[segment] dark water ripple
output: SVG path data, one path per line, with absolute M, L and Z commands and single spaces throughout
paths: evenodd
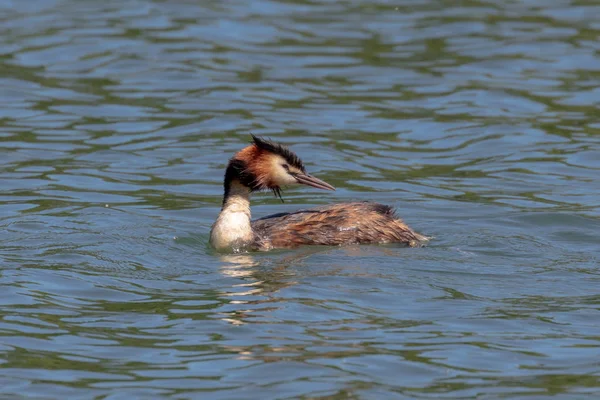
M 0 13 L 0 395 L 47 398 L 419 398 L 544 398 L 579 399 L 600 394 L 599 277 L 600 124 L 597 117 L 600 100 L 600 7 L 594 1 L 360 1 L 118 1 L 4 1 Z M 255 196 L 254 216 L 336 201 L 370 199 L 394 205 L 412 226 L 435 237 L 428 248 L 413 250 L 390 247 L 311 248 L 264 254 L 217 256 L 207 248 L 208 231 L 220 205 L 222 173 L 226 160 L 247 141 L 250 131 L 292 145 L 311 171 L 339 188 L 334 194 L 288 189 L 285 205 L 266 195 Z

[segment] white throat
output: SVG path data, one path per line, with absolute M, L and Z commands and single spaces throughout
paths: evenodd
M 239 251 L 253 243 L 254 237 L 250 223 L 251 219 L 250 204 L 250 189 L 233 180 L 228 192 L 228 196 L 224 199 L 224 203 L 220 213 L 211 230 L 210 237 L 210 243 L 215 249 L 223 251 L 228 250 Z

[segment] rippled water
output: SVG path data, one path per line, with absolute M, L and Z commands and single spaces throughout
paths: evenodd
M 596 1 L 299 1 L 13 0 L 0 4 L 0 395 L 47 398 L 333 398 L 579 398 L 600 394 L 599 274 L 600 188 L 600 7 Z M 221 203 L 223 169 L 229 156 L 248 142 L 250 132 L 288 143 L 302 156 L 310 171 L 339 188 L 331 194 L 303 188 L 286 191 L 284 205 L 268 194 L 254 196 L 253 216 L 337 201 L 371 199 L 396 206 L 409 225 L 436 238 L 424 249 L 377 246 L 302 249 L 222 257 L 207 248 L 208 232 Z

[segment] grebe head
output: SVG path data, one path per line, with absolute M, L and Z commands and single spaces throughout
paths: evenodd
M 281 198 L 281 186 L 302 184 L 325 190 L 336 190 L 333 186 L 308 174 L 300 158 L 285 146 L 256 136 L 251 135 L 253 140 L 251 145 L 241 150 L 230 160 L 225 177 L 225 190 L 227 191 L 233 180 L 237 180 L 252 191 L 256 191 L 269 189 Z

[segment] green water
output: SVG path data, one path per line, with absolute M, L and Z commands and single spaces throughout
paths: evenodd
M 0 3 L 0 398 L 87 399 L 275 399 L 298 398 L 357 399 L 579 399 L 600 396 L 599 177 L 600 167 L 600 5 L 594 1 L 271 1 L 31 0 Z M 250 132 L 291 145 L 311 173 L 339 188 L 332 193 L 300 188 L 284 191 L 284 205 L 267 193 L 253 197 L 254 217 L 335 201 L 372 200 L 393 205 L 413 228 L 435 238 L 427 248 L 413 249 L 385 246 L 314 248 L 230 256 L 216 256 L 207 246 L 209 229 L 220 208 L 224 167 L 229 157 L 248 142 Z

